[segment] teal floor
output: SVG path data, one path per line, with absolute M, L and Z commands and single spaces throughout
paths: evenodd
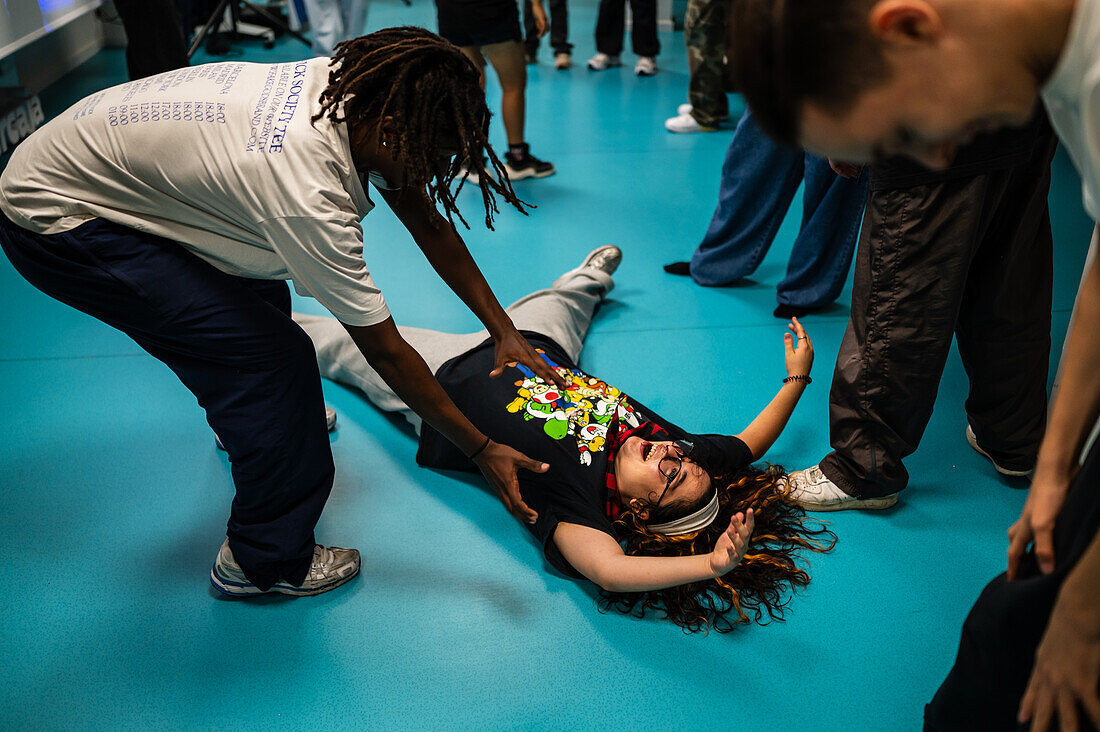
M 840 541 L 834 553 L 812 558 L 812 585 L 792 597 L 786 622 L 690 637 L 668 622 L 597 613 L 593 590 L 549 572 L 530 537 L 476 481 L 414 467 L 415 442 L 400 425 L 339 385 L 324 384 L 341 423 L 332 440 L 338 478 L 317 533 L 320 541 L 359 547 L 364 558 L 362 576 L 339 591 L 309 599 L 224 600 L 210 592 L 207 574 L 223 535 L 232 489 L 227 465 L 194 400 L 169 371 L 117 332 L 39 294 L 0 260 L 0 467 L 0 561 L 8 578 L 0 602 L 0 729 L 570 729 L 919 730 L 922 711 L 952 662 L 962 620 L 981 587 L 1004 566 L 1005 531 L 1025 501 L 1024 486 L 1000 479 L 964 440 L 966 379 L 956 353 L 950 358 L 930 425 L 919 450 L 907 461 L 913 481 L 894 510 L 829 516 Z M 596 245 L 615 243 L 625 251 L 616 291 L 593 325 L 581 365 L 683 424 L 704 431 L 737 432 L 769 401 L 783 376 L 782 323 L 770 316 L 798 220 L 798 202 L 751 286 L 707 290 L 661 272 L 662 263 L 689 256 L 710 219 L 729 130 L 702 136 L 670 136 L 661 125 L 686 95 L 687 65 L 680 34 L 663 33 L 659 75 L 639 80 L 628 67 L 595 74 L 582 67 L 593 50 L 594 0 L 574 0 L 571 21 L 579 69 L 555 73 L 546 50 L 529 78 L 529 138 L 534 153 L 557 164 L 557 176 L 516 186 L 538 208 L 527 218 L 505 211 L 495 234 L 476 227 L 465 239 L 502 302 L 546 285 Z M 476 321 L 436 277 L 394 217 L 382 206 L 365 220 L 366 257 L 399 323 L 471 331 Z M 831 369 L 848 316 L 850 284 L 832 310 L 804 321 L 817 346 L 816 379 L 768 458 L 794 470 L 814 463 L 828 451 L 827 400 Z M 1051 194 L 1056 246 L 1053 367 L 1057 360 L 1090 233 L 1073 168 L 1058 154 Z M 50 117 L 86 93 L 125 80 L 121 51 L 108 49 L 41 95 Z M 406 23 L 435 26 L 430 4 L 378 0 L 371 11 L 371 28 Z M 243 43 L 248 60 L 286 60 L 304 56 L 305 46 L 283 40 L 271 51 Z M 478 222 L 479 197 L 463 194 L 465 216 Z M 299 300 L 297 308 L 319 313 L 317 303 Z

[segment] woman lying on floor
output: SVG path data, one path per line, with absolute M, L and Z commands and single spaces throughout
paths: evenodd
M 714 628 L 722 633 L 750 619 L 781 618 L 788 588 L 807 585 L 810 576 L 794 563 L 797 550 L 829 551 L 836 537 L 821 526 L 807 526 L 803 511 L 784 497 L 784 474 L 775 466 L 761 471 L 750 466 L 775 442 L 808 382 L 813 358 L 812 343 L 796 319 L 785 337 L 786 380 L 771 404 L 737 436 L 690 434 L 604 382 L 579 370 L 575 365 L 596 306 L 613 286 L 611 277 L 622 256 L 617 247 L 595 249 L 578 268 L 564 274 L 549 289 L 530 294 L 506 310 L 537 351 L 571 384 L 564 392 L 520 365 L 509 366 L 502 378 L 490 378 L 494 345 L 485 332 L 459 335 L 401 327 L 402 336 L 420 352 L 450 396 L 480 430 L 551 466 L 544 473 L 520 472 L 519 489 L 525 503 L 507 508 L 527 518 L 550 563 L 569 576 L 587 578 L 601 587 L 601 606 L 640 616 L 654 608 L 689 632 Z M 417 463 L 434 468 L 473 470 L 475 464 L 409 409 L 371 369 L 337 320 L 298 314 L 294 317 L 314 341 L 322 375 L 362 390 L 379 408 L 403 413 L 420 435 Z

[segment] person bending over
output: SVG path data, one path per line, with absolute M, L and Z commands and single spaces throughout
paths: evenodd
M 808 573 L 794 563 L 798 550 L 827 551 L 836 539 L 829 531 L 805 524 L 802 510 L 785 497 L 784 473 L 774 466 L 762 471 L 751 467 L 778 437 L 809 380 L 813 346 L 799 322 L 792 320 L 785 345 L 788 378 L 770 405 L 737 436 L 689 433 L 576 365 L 593 312 L 613 284 L 611 276 L 622 256 L 616 246 L 594 250 L 578 268 L 564 274 L 549 289 L 530 294 L 507 309 L 510 316 L 569 385 L 562 390 L 521 364 L 510 364 L 501 380 L 485 377 L 493 356 L 485 332 L 459 335 L 402 327 L 401 334 L 420 351 L 449 394 L 489 437 L 503 436 L 551 466 L 546 473 L 524 472 L 519 478 L 527 526 L 538 539 L 550 564 L 571 577 L 588 579 L 601 587 L 600 607 L 643 616 L 648 609 L 666 613 L 671 620 L 690 632 L 713 628 L 723 633 L 753 617 L 782 618 L 784 589 L 808 583 Z M 295 318 L 314 342 L 323 375 L 362 390 L 379 408 L 403 413 L 419 433 L 418 464 L 435 468 L 470 470 L 473 464 L 412 411 L 368 365 L 340 325 L 329 318 L 296 314 Z
M 0 179 L 0 244 L 19 273 L 44 292 L 121 330 L 174 371 L 196 398 L 230 457 L 236 491 L 225 541 L 210 576 L 216 588 L 234 596 L 272 591 L 294 595 L 321 593 L 349 580 L 359 570 L 359 552 L 316 545 L 313 532 L 334 480 L 318 368 L 311 342 L 290 318 L 289 278 L 300 293 L 314 296 L 337 318 L 360 353 L 406 403 L 474 462 L 509 502 L 519 501 L 515 470 L 545 468 L 506 446 L 491 441 L 455 407 L 418 354 L 403 340 L 364 262 L 362 219 L 373 207 L 366 184 L 371 180 L 440 275 L 493 334 L 495 370 L 517 360 L 551 381 L 560 380 L 521 336 L 497 301 L 454 227 L 455 153 L 500 164 L 487 140 L 489 117 L 477 70 L 456 48 L 423 29 L 395 27 L 340 44 L 334 57 L 279 64 L 220 63 L 174 71 L 101 91 L 79 102 L 19 145 Z M 481 182 L 487 225 L 491 227 L 496 193 L 522 212 L 523 206 L 503 177 Z

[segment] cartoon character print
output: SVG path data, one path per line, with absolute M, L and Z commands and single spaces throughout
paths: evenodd
M 515 382 L 518 396 L 505 407 L 509 413 L 522 414 L 525 421 L 543 419 L 543 430 L 551 438 L 557 440 L 573 438 L 577 446 L 581 465 L 592 465 L 593 454 L 604 450 L 609 428 L 616 415 L 629 426 L 637 426 L 639 419 L 621 391 L 591 376 L 556 365 L 541 349 L 536 349 L 540 355 L 569 385 L 564 392 L 554 385 L 547 384 L 523 364 L 515 363 L 507 364 L 521 372 L 524 378 Z

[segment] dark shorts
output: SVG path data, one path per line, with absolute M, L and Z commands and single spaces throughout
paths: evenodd
M 439 35 L 456 46 L 462 47 L 485 46 L 508 41 L 522 42 L 523 38 L 517 4 L 512 0 L 505 2 L 478 2 L 474 3 L 451 0 L 437 0 Z

